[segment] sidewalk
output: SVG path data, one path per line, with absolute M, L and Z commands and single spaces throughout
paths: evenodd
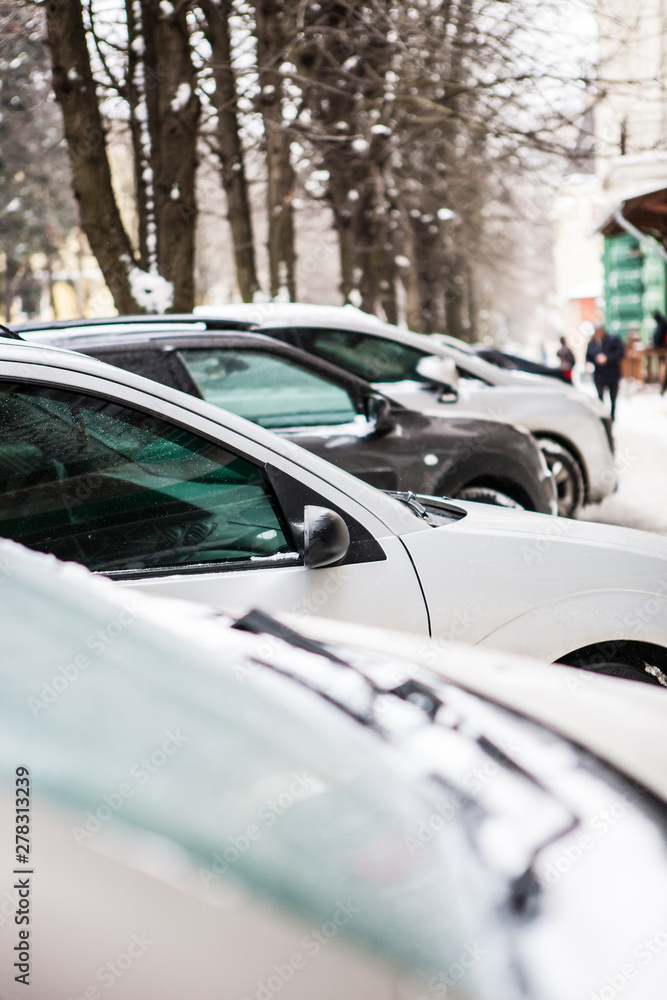
M 622 383 L 618 401 L 615 426 L 616 460 L 619 473 L 618 491 L 600 504 L 584 507 L 580 519 L 632 527 L 667 535 L 667 395 L 661 398 L 657 385 L 640 387 L 635 383 Z

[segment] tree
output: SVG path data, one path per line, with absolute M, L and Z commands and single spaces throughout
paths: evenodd
M 392 47 L 386 36 L 387 9 L 384 3 L 360 8 L 345 2 L 330 0 L 324 4 L 309 5 L 302 22 L 293 24 L 296 39 L 295 60 L 303 76 L 300 133 L 308 142 L 318 166 L 328 172 L 326 196 L 332 210 L 340 247 L 341 291 L 344 300 L 355 302 L 367 311 L 377 312 L 382 296 L 382 281 L 393 288 L 393 282 L 386 277 L 394 256 L 388 235 L 387 188 L 385 173 L 389 152 L 387 140 L 391 130 L 381 122 L 387 107 L 385 78 L 390 66 Z
M 48 61 L 43 46 L 39 15 L 36 11 L 21 9 L 12 4 L 1 4 L 0 9 L 3 27 L 0 43 L 0 69 L 3 75 L 0 90 L 0 250 L 4 257 L 4 311 L 7 321 L 11 316 L 12 305 L 17 295 L 22 298 L 24 311 L 37 315 L 42 290 L 41 283 L 33 272 L 31 261 L 34 254 L 41 253 L 46 257 L 48 273 L 53 268 L 58 250 L 68 231 L 76 222 L 76 210 L 70 193 L 66 153 L 62 150 L 60 132 L 53 124 L 53 107 L 47 76 Z
M 62 111 L 75 195 L 78 201 L 82 228 L 121 313 L 156 308 L 189 311 L 194 303 L 194 253 L 196 150 L 200 105 L 196 90 L 187 18 L 189 5 L 155 0 L 125 0 L 125 23 L 113 28 L 125 31 L 121 42 L 102 33 L 104 21 L 96 22 L 94 7 L 87 8 L 91 20 L 86 26 L 82 3 L 50 3 L 46 8 L 47 39 L 51 51 L 53 88 Z M 112 97 L 121 99 L 130 129 L 134 159 L 138 235 L 135 246 L 122 218 L 112 180 L 107 137 L 109 130 L 108 112 L 102 110 Z
M 556 0 L 366 0 L 364 5 L 334 0 L 116 0 L 115 6 L 96 0 L 34 0 L 46 13 L 55 95 L 61 107 L 81 223 L 120 311 L 164 307 L 167 294 L 173 310 L 190 310 L 194 301 L 194 236 L 197 217 L 196 183 L 202 155 L 215 154 L 224 191 L 239 289 L 243 299 L 252 300 L 259 288 L 246 156 L 251 149 L 267 187 L 269 294 L 296 297 L 296 196 L 309 195 L 309 171 L 327 178 L 321 196 L 331 212 L 339 245 L 342 298 L 396 321 L 401 311 L 422 330 L 444 329 L 459 336 L 473 337 L 487 273 L 504 263 L 498 252 L 498 203 L 509 213 L 520 211 L 522 182 L 550 156 L 562 155 L 576 139 L 576 117 L 584 108 L 589 80 L 576 59 L 550 55 Z M 119 208 L 109 151 L 112 142 L 125 141 L 134 165 L 134 211 L 123 214 Z M 502 249 L 506 257 L 513 228 L 507 226 Z
M 296 125 L 309 144 L 315 162 L 329 171 L 328 195 L 340 241 L 344 297 L 359 296 L 364 307 L 375 312 L 381 302 L 388 317 L 396 312 L 391 290 L 402 283 L 413 322 L 425 330 L 446 328 L 459 337 L 473 334 L 479 264 L 484 253 L 488 227 L 485 209 L 501 189 L 506 199 L 509 177 L 519 189 L 522 176 L 547 156 L 564 154 L 573 131 L 572 118 L 584 107 L 584 92 L 590 81 L 575 63 L 563 60 L 563 48 L 555 55 L 541 39 L 552 39 L 554 4 L 523 0 L 439 0 L 387 4 L 382 0 L 369 0 L 362 8 L 340 0 L 294 8 L 295 59 L 303 76 L 304 112 Z
M 215 86 L 211 98 L 215 114 L 215 151 L 219 161 L 222 184 L 227 198 L 228 218 L 231 230 L 238 286 L 243 301 L 251 302 L 260 287 L 256 267 L 254 235 L 242 143 L 236 79 L 232 62 L 232 47 L 230 19 L 233 9 L 230 0 L 199 0 L 203 17 L 202 28 L 211 50 L 210 66 Z
M 296 299 L 294 212 L 293 207 L 295 176 L 291 161 L 291 138 L 289 128 L 285 120 L 283 108 L 285 79 L 280 69 L 286 56 L 285 3 L 280 0 L 254 0 L 255 32 L 257 43 L 257 66 L 259 78 L 259 92 L 257 104 L 263 118 L 267 179 L 268 246 L 271 296 L 275 298 L 285 286 L 291 301 Z

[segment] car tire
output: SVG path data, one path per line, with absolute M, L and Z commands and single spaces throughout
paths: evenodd
M 655 674 L 651 674 L 638 667 L 620 661 L 616 662 L 587 664 L 582 662 L 577 664 L 577 668 L 589 672 L 627 679 L 653 685 L 665 686 L 665 681 L 659 679 Z
M 577 517 L 583 505 L 585 496 L 584 479 L 582 471 L 578 461 L 563 445 L 548 438 L 542 438 L 539 442 L 548 466 L 555 481 L 559 516 L 571 518 Z
M 455 499 L 477 502 L 509 508 L 521 509 L 525 509 L 522 505 L 506 494 L 500 491 L 491 488 L 474 486 L 460 490 Z
M 593 645 L 563 656 L 558 662 L 586 671 L 667 687 L 667 657 L 664 650 L 657 649 L 649 644 L 641 643 L 632 645 L 621 641 L 612 641 L 598 645 Z M 617 647 L 610 650 L 609 646 Z

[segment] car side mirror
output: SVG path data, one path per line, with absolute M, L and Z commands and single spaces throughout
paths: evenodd
M 373 424 L 373 433 L 378 436 L 386 434 L 393 430 L 395 426 L 395 420 L 393 415 L 391 402 L 385 397 L 378 394 L 370 394 L 365 397 L 364 403 L 365 415 L 368 421 Z
M 350 544 L 350 535 L 347 525 L 341 515 L 327 508 L 308 504 L 304 509 L 303 536 L 303 558 L 306 568 L 320 568 L 340 562 L 347 554 Z
M 459 374 L 454 359 L 437 356 L 424 356 L 419 361 L 416 368 L 417 373 L 424 379 L 442 390 L 440 397 L 441 401 L 455 401 L 458 397 Z

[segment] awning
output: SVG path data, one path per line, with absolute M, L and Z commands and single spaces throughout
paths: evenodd
M 667 242 L 667 187 L 662 189 L 641 194 L 623 201 L 617 206 L 626 220 L 632 225 L 643 233 L 653 236 L 662 242 Z M 614 212 L 605 221 L 599 229 L 602 234 L 609 237 L 621 235 L 624 230 L 615 218 Z
M 651 248 L 667 261 L 667 192 L 667 187 L 637 195 L 620 202 L 599 228 L 599 232 L 608 237 L 620 236 L 625 232 L 634 236 L 641 242 L 647 242 L 646 236 L 652 237 Z

